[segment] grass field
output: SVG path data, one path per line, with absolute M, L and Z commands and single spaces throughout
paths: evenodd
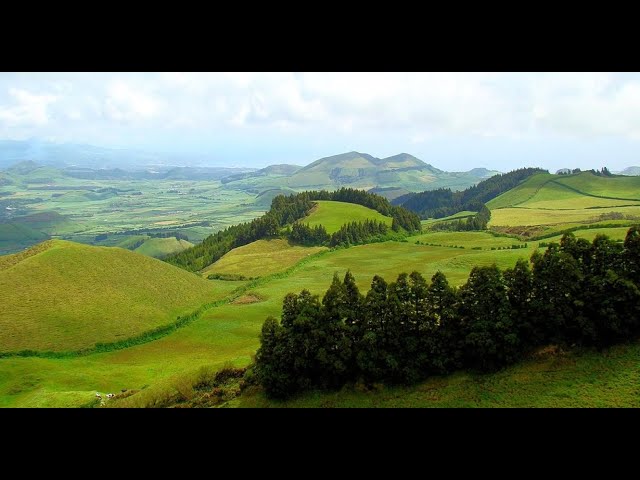
M 467 248 L 473 248 L 488 249 L 502 247 L 510 247 L 513 245 L 524 245 L 525 242 L 509 237 L 497 237 L 487 232 L 474 231 L 472 232 L 456 232 L 443 231 L 439 232 L 432 232 L 410 237 L 411 242 L 419 241 L 422 243 L 427 243 L 446 246 L 461 246 Z
M 149 238 L 141 245 L 134 250 L 136 252 L 145 255 L 157 258 L 163 257 L 170 254 L 180 252 L 193 246 L 193 244 L 182 239 L 178 239 L 175 237 L 169 237 L 167 238 Z
M 453 215 L 437 219 L 433 218 L 420 221 L 422 225 L 425 226 L 431 225 L 435 223 L 448 221 L 451 220 L 470 217 L 476 215 L 477 212 L 471 211 L 462 211 Z
M 43 351 L 60 351 L 75 350 L 91 346 L 96 343 L 121 340 L 155 327 L 173 322 L 177 315 L 191 311 L 214 297 L 215 287 L 197 276 L 156 260 L 120 248 L 94 247 L 63 241 L 53 240 L 34 255 L 18 254 L 17 263 L 12 255 L 2 260 L 4 267 L 0 272 L 0 291 L 4 292 L 0 306 L 0 352 L 7 352 L 28 349 Z
M 287 240 L 279 239 L 272 240 L 259 240 L 230 251 L 219 260 L 205 269 L 202 274 L 205 278 L 214 273 L 241 275 L 248 278 L 260 277 L 281 271 L 295 264 L 302 259 L 310 255 L 326 249 L 326 247 L 306 247 L 290 245 Z
M 548 210 L 529 208 L 504 208 L 495 210 L 491 210 L 491 218 L 489 223 L 489 227 L 500 226 L 515 226 L 554 225 L 570 223 L 586 223 L 598 221 L 600 215 L 604 214 L 619 213 L 635 217 L 640 217 L 640 206 L 632 207 L 618 207 L 591 209 L 553 210 Z M 632 220 L 627 223 L 633 223 Z
M 640 345 L 636 344 L 617 346 L 605 352 L 586 351 L 526 361 L 494 374 L 457 373 L 449 376 L 435 377 L 413 387 L 385 387 L 372 391 L 364 391 L 349 387 L 334 393 L 312 392 L 285 402 L 270 401 L 260 392 L 249 392 L 224 405 L 230 407 L 264 407 L 381 408 L 407 407 L 411 408 L 492 407 L 522 408 L 595 407 L 640 407 L 640 364 L 637 360 L 640 355 Z
M 390 227 L 392 222 L 392 218 L 383 215 L 376 211 L 360 205 L 342 202 L 330 201 L 316 201 L 317 207 L 314 207 L 309 215 L 299 221 L 313 226 L 320 224 L 324 226 L 329 234 L 336 232 L 346 223 L 355 221 L 374 220 L 385 223 Z

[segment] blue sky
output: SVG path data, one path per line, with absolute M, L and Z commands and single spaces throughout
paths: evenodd
M 207 164 L 262 167 L 274 163 L 306 164 L 324 156 L 355 150 L 382 157 L 406 151 L 439 168 L 453 172 L 481 167 L 505 171 L 524 166 L 538 166 L 552 170 L 567 167 L 620 169 L 640 163 L 640 74 L 632 73 L 182 73 L 0 73 L 0 139 L 38 138 L 58 142 L 87 143 L 102 146 L 199 155 Z

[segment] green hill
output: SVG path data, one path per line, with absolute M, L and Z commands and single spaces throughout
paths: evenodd
M 75 350 L 93 346 L 97 342 L 107 342 L 121 340 L 176 320 L 176 316 L 193 310 L 210 299 L 214 289 L 212 284 L 194 275 L 160 261 L 119 248 L 97 247 L 57 240 L 52 240 L 36 246 L 30 251 L 0 258 L 0 291 L 4 292 L 0 306 L 0 353 L 29 349 L 41 351 L 62 351 Z
M 22 248 L 25 248 L 38 242 L 47 239 L 48 235 L 32 228 L 25 224 L 18 222 L 10 222 L 6 223 L 0 223 L 0 255 L 17 251 Z
M 329 234 L 331 234 L 339 230 L 342 225 L 351 222 L 360 222 L 367 219 L 374 220 L 385 223 L 390 227 L 392 223 L 392 218 L 383 215 L 376 211 L 360 205 L 349 203 L 333 201 L 316 201 L 317 206 L 313 208 L 309 215 L 300 220 L 301 223 L 306 223 L 313 227 L 320 224 L 324 226 Z
M 177 253 L 193 246 L 193 244 L 185 240 L 174 237 L 170 237 L 168 238 L 149 238 L 141 245 L 134 250 L 135 252 L 152 257 L 160 258 L 170 254 Z
M 622 171 L 618 173 L 621 175 L 636 176 L 640 176 L 640 167 L 636 166 L 631 166 L 633 167 L 627 167 Z
M 491 220 L 489 225 L 493 227 L 531 226 L 540 225 L 546 226 L 573 223 L 581 223 L 585 224 L 609 220 L 627 220 L 631 222 L 640 220 L 640 178 L 619 176 L 606 177 L 594 175 L 588 171 L 577 174 L 568 175 L 536 174 L 521 184 L 487 203 L 491 211 Z

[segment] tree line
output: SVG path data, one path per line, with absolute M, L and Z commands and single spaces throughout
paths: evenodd
M 491 217 L 491 211 L 483 204 L 478 212 L 474 215 L 470 217 L 440 222 L 431 225 L 430 229 L 436 231 L 442 230 L 449 231 L 471 231 L 486 230 Z
M 534 252 L 529 262 L 521 258 L 513 268 L 502 271 L 496 266 L 474 267 L 466 283 L 458 288 L 452 287 L 443 273 L 437 272 L 428 284 L 419 272 L 402 273 L 390 284 L 376 274 L 366 295 L 360 293 L 352 274 L 348 271 L 342 280 L 336 275 L 322 299 L 305 289 L 299 294 L 289 293 L 284 297 L 281 318 L 268 317 L 262 326 L 254 373 L 270 397 L 283 398 L 308 389 L 334 389 L 355 381 L 411 384 L 432 375 L 445 374 L 457 370 L 492 371 L 514 363 L 531 351 L 550 344 L 604 347 L 636 338 L 640 332 L 640 227 L 631 227 L 623 245 L 599 234 L 591 243 L 566 233 L 559 244 L 553 242 L 544 253 Z
M 413 213 L 408 211 L 402 207 L 392 206 L 386 198 L 360 190 L 348 188 L 342 188 L 333 192 L 323 191 L 308 191 L 290 195 L 277 195 L 272 201 L 270 210 L 262 216 L 251 221 L 228 227 L 204 239 L 202 243 L 178 253 L 165 257 L 164 261 L 193 272 L 198 271 L 213 263 L 231 250 L 260 239 L 282 236 L 298 243 L 313 245 L 331 244 L 331 239 L 323 228 L 310 231 L 300 226 L 281 232 L 282 227 L 295 223 L 309 214 L 315 200 L 331 200 L 359 204 L 375 210 L 392 218 L 392 229 L 397 232 L 404 230 L 412 233 L 421 229 L 420 219 Z
M 293 243 L 308 246 L 327 246 L 331 247 L 356 245 L 370 242 L 376 239 L 381 240 L 387 238 L 389 233 L 389 227 L 383 222 L 366 219 L 363 221 L 355 221 L 344 224 L 339 230 L 330 235 L 323 225 L 310 226 L 299 222 L 295 223 L 285 231 L 285 236 Z
M 516 186 L 528 177 L 538 173 L 549 173 L 548 171 L 538 168 L 520 168 L 504 174 L 495 175 L 473 186 L 461 191 L 453 192 L 448 188 L 442 188 L 414 194 L 408 194 L 394 199 L 393 204 L 400 205 L 409 210 L 416 213 L 422 218 L 442 218 L 466 210 L 479 211 L 485 203 Z

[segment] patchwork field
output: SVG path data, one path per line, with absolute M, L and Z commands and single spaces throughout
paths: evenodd
M 349 222 L 361 222 L 365 220 L 375 220 L 386 224 L 391 228 L 392 219 L 383 215 L 376 211 L 363 206 L 349 203 L 333 201 L 316 201 L 317 207 L 314 207 L 309 215 L 299 222 L 306 223 L 313 227 L 320 224 L 324 226 L 329 234 L 331 234 L 339 230 L 342 225 Z
M 145 233 L 174 231 L 187 235 L 189 243 L 199 242 L 207 236 L 230 225 L 251 220 L 267 211 L 270 205 L 262 200 L 255 202 L 257 193 L 228 189 L 220 181 L 162 180 L 90 180 L 62 176 L 54 168 L 52 176 L 37 173 L 41 168 L 26 175 L 17 176 L 13 184 L 3 186 L 0 192 L 0 254 L 14 253 L 49 237 L 70 240 L 89 244 L 114 245 L 130 236 L 137 236 Z

